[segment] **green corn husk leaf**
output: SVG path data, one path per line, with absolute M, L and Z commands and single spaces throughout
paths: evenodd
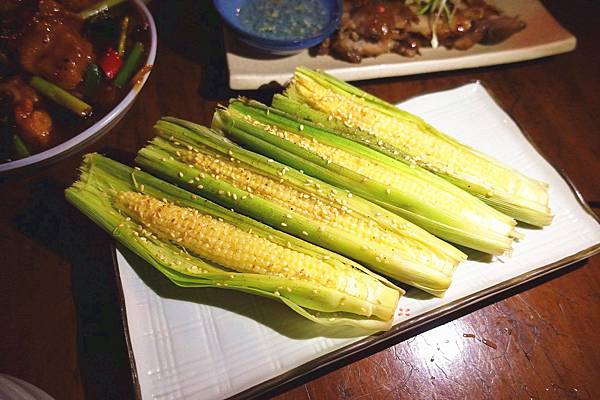
M 219 132 L 185 121 L 172 118 L 163 118 L 154 126 L 158 135 L 149 145 L 139 151 L 136 161 L 140 166 L 161 177 L 224 206 L 303 239 L 354 259 L 383 274 L 438 296 L 442 295 L 450 284 L 453 272 L 458 263 L 466 258 L 463 253 L 411 223 L 381 207 L 263 156 L 244 149 L 226 140 Z
M 217 110 L 212 124 L 226 131 L 228 136 L 250 149 L 263 154 L 332 184 L 352 191 L 390 210 L 443 239 L 488 253 L 497 255 L 510 251 L 513 237 L 518 237 L 515 227 L 516 221 L 495 210 L 468 193 L 418 166 L 403 163 L 367 147 L 340 136 L 313 123 L 295 118 L 288 114 L 251 100 L 231 100 L 227 110 Z
M 196 195 L 174 186 L 143 172 L 131 168 L 97 154 L 89 154 L 84 158 L 80 179 L 64 192 L 67 199 L 122 244 L 160 271 L 175 284 L 184 287 L 216 287 L 242 291 L 280 301 L 307 319 L 323 325 L 349 325 L 371 330 L 386 330 L 390 328 L 399 298 L 404 292 L 393 284 L 356 263 L 341 256 L 276 230 L 244 216 L 232 212 Z M 211 253 L 203 256 L 194 252 L 193 242 L 200 239 L 204 233 L 186 230 L 188 236 L 185 240 L 175 239 L 181 221 L 189 221 L 194 215 L 209 216 L 217 228 L 228 227 L 234 247 L 237 240 L 254 240 L 293 254 L 286 268 L 292 271 L 305 259 L 307 267 L 294 276 L 280 265 L 273 265 L 258 273 L 236 267 L 235 258 L 244 256 L 238 252 L 231 255 L 217 244 L 205 251 Z M 167 208 L 184 212 L 188 217 L 170 223 L 168 230 L 174 234 L 169 237 L 159 223 L 151 224 L 142 202 L 131 208 L 126 207 L 123 198 L 132 198 L 161 204 L 161 213 Z M 308 278 L 314 265 L 320 265 L 323 273 L 316 278 Z M 214 259 L 233 260 L 219 265 Z M 206 224 L 201 229 L 210 229 Z M 135 206 L 140 214 L 135 213 Z
M 548 204 L 548 184 L 528 177 L 490 157 L 448 136 L 421 119 L 357 88 L 322 72 L 315 71 L 300 66 L 285 91 L 285 96 L 275 96 L 273 106 L 300 117 L 320 124 L 350 139 L 368 146 L 401 161 L 418 165 L 440 176 L 476 196 L 500 211 L 516 219 L 535 226 L 545 226 L 550 224 L 553 217 Z

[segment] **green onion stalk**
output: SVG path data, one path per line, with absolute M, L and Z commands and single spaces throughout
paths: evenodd
M 30 85 L 44 95 L 56 103 L 66 108 L 81 117 L 88 117 L 92 112 L 92 106 L 58 86 L 40 77 L 34 76 L 30 81 Z

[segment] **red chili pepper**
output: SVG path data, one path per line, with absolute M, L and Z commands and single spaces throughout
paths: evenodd
M 123 62 L 122 58 L 115 49 L 109 48 L 105 53 L 100 59 L 98 64 L 108 78 L 111 79 L 116 75 L 121 68 Z

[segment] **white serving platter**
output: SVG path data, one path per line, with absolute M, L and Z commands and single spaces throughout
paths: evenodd
M 423 117 L 440 129 L 536 178 L 550 183 L 550 202 L 555 215 L 552 225 L 543 229 L 518 228 L 526 237 L 516 244 L 512 255 L 490 260 L 472 259 L 459 266 L 452 285 L 443 299 L 433 298 L 416 290 L 409 290 L 401 300 L 392 330 L 375 336 L 347 328 L 325 328 L 302 318 L 277 302 L 237 292 L 213 289 L 186 289 L 177 287 L 134 255 L 122 250 L 116 252 L 116 267 L 122 290 L 127 339 L 139 396 L 143 399 L 220 399 L 232 396 L 250 398 L 266 395 L 282 385 L 292 383 L 325 368 L 342 365 L 351 356 L 372 352 L 376 349 L 415 334 L 416 329 L 435 320 L 590 256 L 600 251 L 600 223 L 569 183 L 539 154 L 513 121 L 496 103 L 480 83 L 473 83 L 452 90 L 424 95 L 402 103 L 400 107 Z
M 576 38 L 561 26 L 544 7 L 539 0 L 497 0 L 488 2 L 494 4 L 507 15 L 518 16 L 527 23 L 527 28 L 499 44 L 491 46 L 477 45 L 466 51 L 424 48 L 420 56 L 409 58 L 394 54 L 388 54 L 373 58 L 365 58 L 359 65 L 335 59 L 330 56 L 311 57 L 307 50 L 292 56 L 282 57 L 263 55 L 239 42 L 233 33 L 225 30 L 225 40 L 226 56 L 229 72 L 229 85 L 233 90 L 255 89 L 272 82 L 282 84 L 290 78 L 296 66 L 301 65 L 311 68 L 324 70 L 345 81 L 372 79 L 478 67 L 529 60 L 570 51 L 576 47 Z

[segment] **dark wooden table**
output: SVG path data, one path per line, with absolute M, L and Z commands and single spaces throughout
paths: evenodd
M 0 180 L 0 371 L 33 383 L 58 399 L 128 399 L 134 396 L 111 257 L 110 238 L 65 202 L 61 191 L 74 180 L 82 154 L 76 154 L 50 167 Z M 600 257 L 596 256 L 550 277 L 459 315 L 452 315 L 422 333 L 282 394 L 279 399 L 368 399 L 372 398 L 459 399 L 600 399 Z M 598 1 L 547 1 L 547 6 L 563 25 L 579 38 L 577 51 L 541 60 L 487 68 L 358 83 L 360 87 L 394 103 L 420 93 L 451 88 L 478 79 L 484 81 L 504 107 L 531 137 L 551 162 L 568 174 L 596 213 L 600 204 L 600 33 Z M 236 94 L 228 90 L 218 21 L 206 1 L 159 2 L 151 4 L 158 23 L 160 40 L 155 70 L 132 110 L 112 132 L 86 150 L 102 150 L 126 162 L 152 134 L 151 125 L 162 115 L 168 114 L 208 124 L 216 103 Z M 272 96 L 269 91 L 241 93 L 264 100 Z M 477 338 L 493 340 L 497 348 L 488 347 Z M 465 332 L 475 334 L 476 338 L 462 336 Z

